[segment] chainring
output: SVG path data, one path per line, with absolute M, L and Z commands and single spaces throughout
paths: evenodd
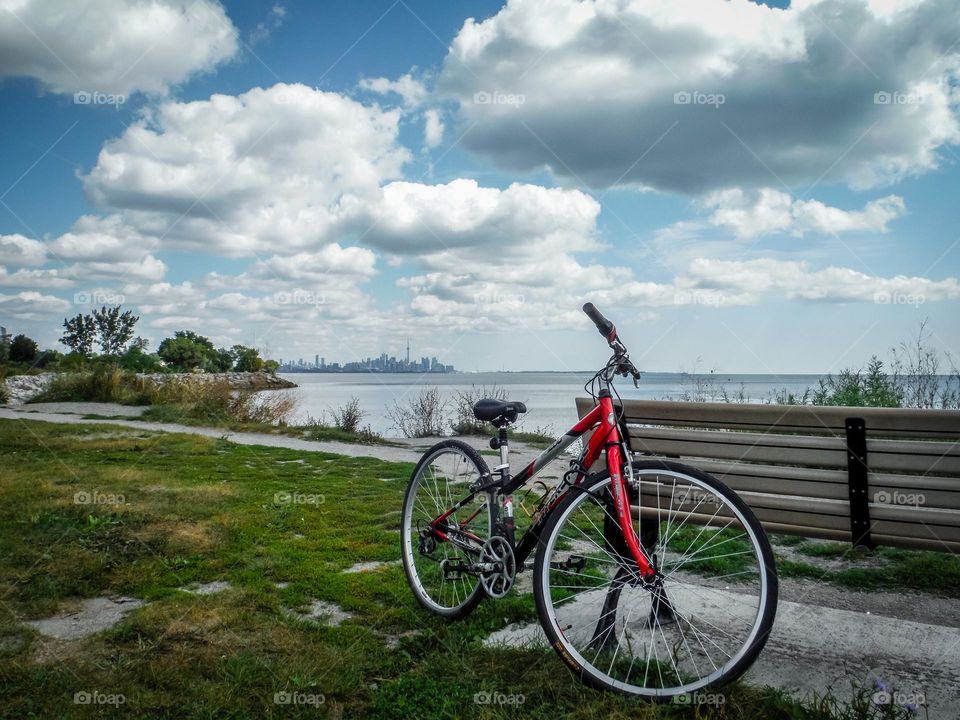
M 508 594 L 514 583 L 516 572 L 516 564 L 514 552 L 509 542 L 503 537 L 494 535 L 485 542 L 480 553 L 479 563 L 493 565 L 494 569 L 482 570 L 479 575 L 480 581 L 487 595 L 492 598 L 497 599 L 501 598 Z

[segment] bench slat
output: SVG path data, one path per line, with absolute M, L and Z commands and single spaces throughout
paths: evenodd
M 847 500 L 849 496 L 847 471 L 730 462 L 707 460 L 698 460 L 694 466 L 716 477 L 738 493 L 748 491 L 790 495 L 799 497 Z M 875 498 L 878 493 L 887 493 L 893 500 L 895 495 L 923 495 L 923 505 L 927 507 L 960 510 L 960 479 L 931 476 L 870 473 L 869 480 L 871 497 Z
M 893 408 L 869 408 L 832 406 L 743 404 L 731 403 L 689 403 L 670 401 L 623 400 L 623 406 L 628 422 L 706 428 L 730 428 L 742 430 L 767 431 L 772 427 L 781 432 L 803 432 L 831 434 L 841 436 L 845 434 L 845 419 L 849 417 L 861 417 L 865 419 L 869 434 L 876 435 L 957 439 L 960 426 L 960 410 L 940 410 Z M 576 398 L 577 408 L 581 417 L 594 406 L 591 398 Z
M 846 468 L 846 446 L 844 441 L 835 437 L 790 436 L 789 440 L 773 434 L 672 429 L 629 426 L 630 446 L 636 452 L 649 452 L 659 455 L 685 457 L 700 457 L 713 459 L 783 464 L 842 469 Z

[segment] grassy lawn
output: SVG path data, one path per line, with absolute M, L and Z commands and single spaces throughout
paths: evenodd
M 908 550 L 880 546 L 871 552 L 855 549 L 846 543 L 805 541 L 801 538 L 777 535 L 773 539 L 775 550 L 778 545 L 790 547 L 797 553 L 809 558 L 809 562 L 781 557 L 776 560 L 780 577 L 804 578 L 827 582 L 853 589 L 901 592 L 905 590 L 916 590 L 944 597 L 960 599 L 960 557 L 947 552 Z M 823 559 L 847 562 L 851 567 L 823 568 L 816 562 Z M 863 559 L 873 560 L 876 564 L 866 567 L 856 565 Z
M 800 704 L 774 691 L 737 685 L 724 689 L 722 705 L 653 705 L 587 689 L 573 679 L 552 651 L 484 649 L 481 638 L 508 623 L 535 620 L 532 595 L 512 596 L 498 602 L 484 602 L 466 622 L 445 623 L 418 609 L 397 563 L 364 573 L 342 573 L 356 562 L 398 560 L 399 508 L 411 465 L 270 448 L 238 446 L 202 437 L 160 434 L 106 424 L 71 426 L 28 421 L 0 421 L 0 717 L 191 717 L 550 718 L 794 718 L 881 717 L 868 708 L 843 716 L 830 703 Z M 120 594 L 148 601 L 111 629 L 77 641 L 45 639 L 21 621 L 46 617 L 78 599 Z M 335 603 L 352 616 L 337 627 L 307 621 L 292 613 L 317 600 Z M 121 708 L 75 704 L 75 693 L 124 696 Z M 193 595 L 177 588 L 219 580 L 230 582 L 230 589 L 211 595 Z M 276 704 L 276 693 L 296 693 L 302 704 Z M 514 697 L 513 704 L 475 702 L 490 697 Z M 94 505 L 75 502 L 92 496 Z

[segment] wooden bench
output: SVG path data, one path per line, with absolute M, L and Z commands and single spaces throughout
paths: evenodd
M 622 404 L 630 448 L 635 456 L 650 455 L 676 459 L 712 474 L 734 490 L 749 504 L 767 531 L 851 542 L 870 547 L 881 545 L 960 552 L 960 411 L 840 407 L 792 406 L 625 400 Z M 590 398 L 577 398 L 577 409 L 581 417 L 594 406 Z

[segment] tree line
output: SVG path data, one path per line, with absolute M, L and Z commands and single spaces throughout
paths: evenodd
M 104 306 L 89 313 L 80 313 L 72 318 L 65 318 L 60 343 L 70 351 L 65 354 L 53 349 L 40 350 L 38 343 L 24 334 L 0 341 L 0 363 L 22 367 L 63 371 L 80 370 L 92 364 L 108 363 L 129 371 L 145 373 L 172 371 L 179 372 L 275 372 L 279 364 L 275 361 L 262 359 L 257 349 L 238 344 L 228 348 L 215 346 L 210 339 L 190 330 L 180 330 L 162 341 L 154 352 L 150 352 L 148 339 L 134 335 L 140 317 L 118 305 L 111 307 Z

